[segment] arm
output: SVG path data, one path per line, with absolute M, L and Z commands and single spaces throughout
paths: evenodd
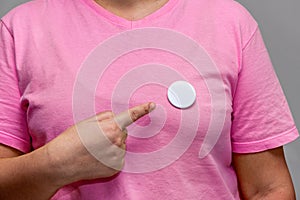
M 125 149 L 126 147 L 125 142 L 127 135 L 125 128 L 129 125 L 154 109 L 154 104 L 147 103 L 134 107 L 123 113 L 115 115 L 111 112 L 103 112 L 76 124 L 66 130 L 52 141 L 31 153 L 25 154 L 6 146 L 0 144 L 0 199 L 11 200 L 19 199 L 26 200 L 46 200 L 51 198 L 59 188 L 74 182 L 81 180 L 88 180 L 109 177 L 119 172 L 122 168 L 124 164 Z M 80 130 L 80 135 L 86 135 L 98 138 L 97 140 L 89 139 L 87 145 L 92 149 L 101 155 L 101 161 L 105 161 L 108 165 L 103 164 L 89 153 L 83 144 L 77 131 Z
M 285 161 L 283 149 L 282 147 L 273 149 L 257 153 L 245 154 L 233 154 L 233 164 L 236 171 L 239 185 L 240 194 L 242 199 L 259 200 L 261 199 L 266 200 L 272 200 L 276 199 L 285 200 L 295 200 L 295 194 L 292 181 Z
M 57 190 L 66 185 L 82 180 L 101 178 L 108 177 L 118 173 L 116 169 L 101 163 L 89 153 L 79 138 L 76 127 L 72 126 L 46 145 L 27 154 L 19 155 L 16 150 L 12 150 L 7 147 L 1 147 L 1 157 L 6 154 L 5 158 L 0 158 L 0 199 L 11 200 L 19 199 L 26 200 L 48 200 L 55 194 Z M 90 145 L 95 149 L 99 149 L 107 160 L 115 160 L 109 163 L 115 163 L 116 168 L 121 169 L 124 161 L 124 156 L 115 151 L 116 150 L 106 146 L 102 148 L 100 143 Z M 105 120 L 101 125 L 107 137 L 113 141 L 111 145 L 117 145 L 122 148 L 117 142 L 122 140 L 123 134 L 120 130 L 115 128 L 113 120 Z M 91 118 L 77 124 L 80 129 L 90 129 L 90 124 L 98 122 Z M 101 116 L 97 116 L 99 119 Z
M 19 151 L 12 148 L 4 145 L 0 145 L 0 199 L 48 199 L 63 185 L 59 185 L 57 182 L 54 177 L 57 176 L 58 173 L 50 168 L 49 161 L 45 153 L 44 149 L 40 149 L 33 152 L 29 154 L 24 155 Z

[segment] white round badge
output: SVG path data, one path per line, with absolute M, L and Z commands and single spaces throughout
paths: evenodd
M 183 81 L 177 81 L 173 83 L 172 83 L 170 87 L 168 89 L 168 94 L 167 94 L 169 102 L 174 106 L 178 108 L 184 109 L 189 107 L 192 106 L 196 99 L 196 92 L 194 88 L 189 82 Z

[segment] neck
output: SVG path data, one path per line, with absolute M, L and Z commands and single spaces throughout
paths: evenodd
M 143 4 L 149 4 L 150 2 L 150 4 L 161 1 L 159 0 L 95 0 L 98 4 L 103 5 L 108 5 L 120 7 L 133 7 Z
M 168 0 L 93 0 L 102 7 L 111 12 L 119 16 L 132 21 L 141 19 L 162 7 L 164 4 L 168 2 Z

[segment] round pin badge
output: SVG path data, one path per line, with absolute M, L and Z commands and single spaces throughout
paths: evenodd
M 189 82 L 185 81 L 177 81 L 173 83 L 172 83 L 168 89 L 168 94 L 167 94 L 169 102 L 175 107 L 177 108 L 184 109 L 189 107 L 192 106 L 196 99 L 196 92 L 194 88 Z

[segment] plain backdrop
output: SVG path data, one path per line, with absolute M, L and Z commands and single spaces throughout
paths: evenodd
M 242 4 L 250 11 L 259 24 L 267 47 L 269 51 L 274 67 L 288 101 L 299 131 L 300 125 L 300 76 L 300 28 L 299 24 L 300 14 L 299 10 L 300 6 L 300 0 L 237 0 Z M 300 195 L 300 138 L 298 140 L 285 146 L 286 157 L 293 180 L 298 199 Z M 28 1 L 24 0 L 0 0 L 0 17 L 6 14 L 9 10 L 18 5 Z

